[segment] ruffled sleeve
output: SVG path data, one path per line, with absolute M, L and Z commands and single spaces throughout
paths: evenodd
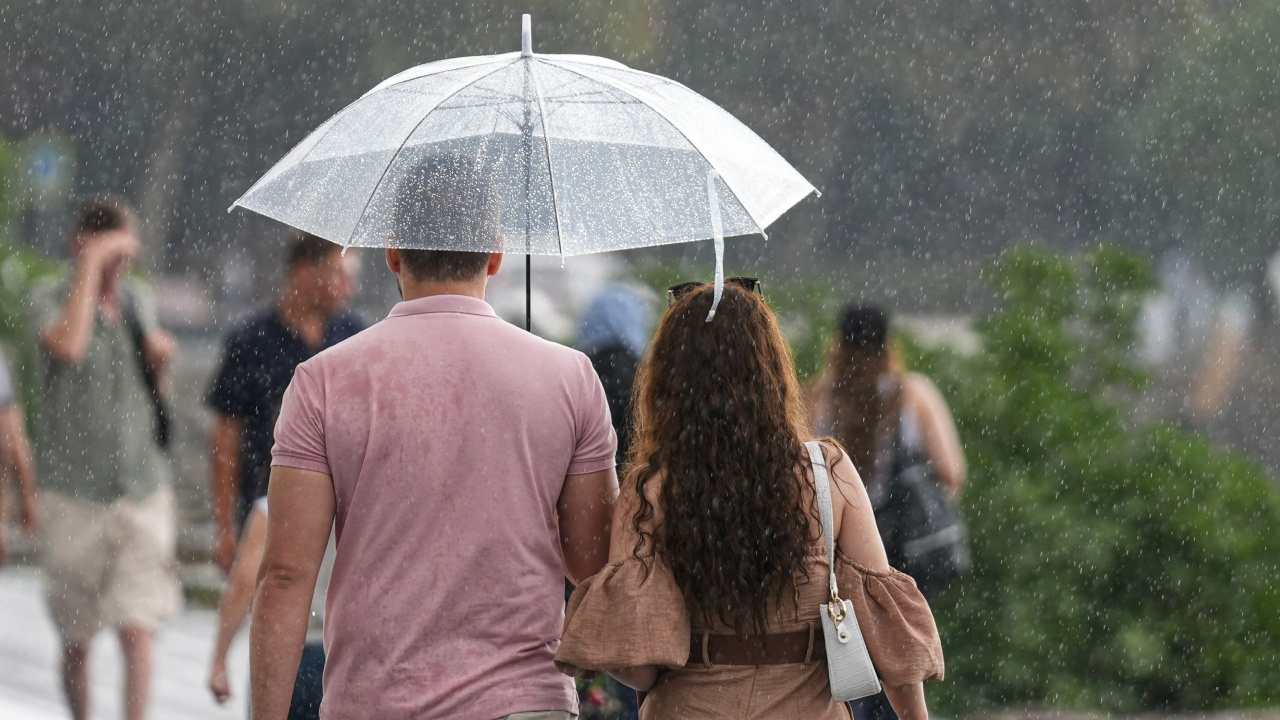
M 599 573 L 585 581 L 574 591 L 567 607 L 563 635 L 555 660 L 557 668 L 570 676 L 579 670 L 593 671 L 651 665 L 679 668 L 685 665 L 689 656 L 690 626 L 689 616 L 683 598 L 670 573 L 660 561 L 654 561 L 648 572 L 639 560 L 628 558 L 608 565 Z
M 911 577 L 895 570 L 884 572 L 871 570 L 838 553 L 836 572 L 841 595 L 851 601 L 872 661 L 883 682 L 890 685 L 905 685 L 923 681 L 941 681 L 944 676 L 944 662 L 940 639 L 930 608 Z

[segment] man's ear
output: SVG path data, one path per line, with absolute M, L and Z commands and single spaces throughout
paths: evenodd
M 493 276 L 498 273 L 502 263 L 503 257 L 503 253 L 490 253 L 486 271 L 487 276 Z
M 385 251 L 385 259 L 388 269 L 394 274 L 400 274 L 402 267 L 402 259 L 399 250 L 394 248 L 387 248 Z

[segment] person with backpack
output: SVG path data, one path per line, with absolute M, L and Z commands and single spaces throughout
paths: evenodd
M 154 295 L 127 272 L 141 251 L 136 217 L 123 200 L 105 195 L 84 202 L 69 237 L 70 269 L 57 277 L 37 283 L 28 296 L 40 406 L 35 416 L 34 452 L 39 484 L 42 550 L 50 613 L 61 637 L 62 684 L 73 719 L 89 718 L 89 661 L 92 642 L 101 629 L 115 629 L 124 657 L 125 694 L 123 716 L 128 720 L 143 720 L 150 695 L 155 632 L 182 606 L 177 574 L 175 508 L 170 466 L 164 451 L 168 441 L 168 415 L 163 394 L 176 351 L 176 341 L 159 326 Z
M 895 451 L 927 460 L 939 484 L 951 499 L 958 499 L 967 478 L 967 467 L 950 410 L 934 383 L 923 374 L 907 372 L 900 354 L 890 339 L 890 320 L 882 309 L 869 305 L 850 305 L 842 315 L 839 334 L 829 351 L 825 370 L 809 390 L 809 403 L 818 433 L 830 433 L 844 444 L 869 486 L 879 483 L 890 470 Z
M 967 477 L 967 468 L 951 412 L 933 382 L 923 374 L 909 373 L 891 340 L 889 316 L 880 308 L 868 305 L 850 305 L 842 314 L 838 335 L 831 347 L 824 372 L 809 389 L 808 399 L 817 434 L 830 434 L 845 447 L 866 485 L 890 565 L 912 576 L 923 594 L 929 598 L 967 571 L 970 562 L 963 523 L 955 506 Z M 893 720 L 897 717 L 883 694 L 853 702 L 854 716 L 860 720 Z

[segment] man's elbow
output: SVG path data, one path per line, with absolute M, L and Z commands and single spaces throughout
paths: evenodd
M 288 594 L 306 590 L 309 594 L 310 586 L 314 584 L 317 573 L 300 568 L 281 565 L 268 565 L 264 562 L 259 571 L 257 585 L 260 593 L 269 594 L 277 593 Z
M 78 365 L 84 361 L 88 346 L 78 347 L 73 343 L 51 331 L 42 334 L 40 344 L 55 361 L 68 365 Z

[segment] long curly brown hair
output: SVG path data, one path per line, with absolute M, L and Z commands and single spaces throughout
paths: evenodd
M 633 551 L 647 562 L 655 556 L 665 560 L 691 611 L 709 624 L 717 619 L 740 633 L 765 630 L 770 601 L 780 601 L 802 573 L 807 581 L 805 559 L 816 539 L 809 519 L 816 518 L 812 492 L 800 460 L 810 433 L 789 346 L 764 299 L 739 287 L 727 284 L 714 321 L 705 322 L 714 295 L 711 284 L 685 293 L 663 316 L 637 378 L 631 472 L 635 511 L 630 521 L 639 538 Z M 659 482 L 656 509 L 645 490 L 654 482 Z

